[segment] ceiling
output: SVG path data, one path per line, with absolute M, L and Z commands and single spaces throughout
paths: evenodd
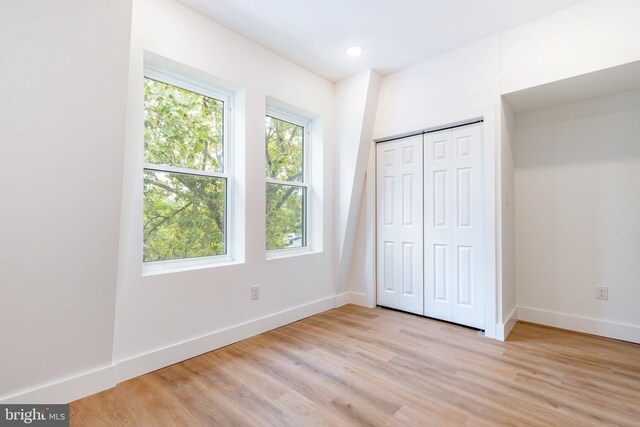
M 372 67 L 384 75 L 543 16 L 578 3 L 584 0 L 267 0 L 179 0 L 184 4 L 298 64 L 332 81 L 336 81 Z M 356 58 L 347 57 L 344 49 L 353 44 L 364 47 L 364 53 Z

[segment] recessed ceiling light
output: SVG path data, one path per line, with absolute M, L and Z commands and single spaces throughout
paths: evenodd
M 349 47 L 345 50 L 348 56 L 355 57 L 356 57 L 362 54 L 363 50 L 363 48 L 359 46 L 354 45 Z

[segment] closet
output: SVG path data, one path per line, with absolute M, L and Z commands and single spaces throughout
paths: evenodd
M 429 132 L 377 144 L 377 287 L 378 305 L 484 329 L 483 245 L 482 122 L 435 132 Z

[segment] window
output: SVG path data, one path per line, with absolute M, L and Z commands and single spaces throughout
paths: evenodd
M 269 111 L 266 117 L 266 242 L 267 250 L 275 250 L 299 247 L 307 247 L 308 177 L 309 173 L 306 169 L 309 162 L 305 159 L 307 155 L 309 128 L 308 122 L 279 112 Z
M 227 136 L 227 122 L 225 111 L 230 98 L 222 94 L 218 94 L 205 86 L 146 69 L 144 83 L 144 154 L 143 259 L 144 263 L 173 260 L 221 256 L 229 253 L 228 242 L 228 205 L 230 182 Z

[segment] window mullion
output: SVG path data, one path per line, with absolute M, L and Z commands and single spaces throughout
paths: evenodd
M 176 167 L 167 165 L 161 165 L 148 163 L 144 163 L 144 170 L 150 170 L 164 172 L 192 175 L 203 176 L 207 177 L 228 178 L 229 174 L 196 169 Z
M 296 182 L 290 181 L 276 180 L 271 178 L 267 178 L 265 182 L 271 184 L 284 185 L 298 187 L 308 188 L 308 184 L 303 182 Z

